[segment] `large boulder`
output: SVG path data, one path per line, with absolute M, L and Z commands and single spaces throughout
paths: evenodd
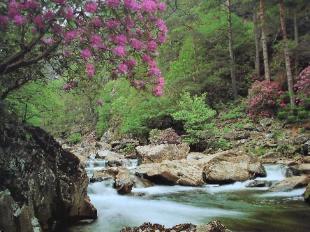
M 136 175 L 143 178 L 147 179 L 156 184 L 173 185 L 196 186 L 200 186 L 204 184 L 202 176 L 202 168 L 196 163 L 191 164 L 188 160 L 184 160 L 172 161 L 166 160 L 161 163 L 157 163 L 145 164 L 139 166 L 136 170 Z
M 310 175 L 310 163 L 302 163 L 300 164 L 291 166 L 290 169 L 295 175 L 304 175 L 302 174 Z
M 84 168 L 77 157 L 71 153 L 62 149 L 62 148 L 51 136 L 41 129 L 21 124 L 11 119 L 3 118 L 0 113 L 0 179 L 0 201 L 1 205 L 0 210 L 0 231 L 20 232 L 37 231 L 50 231 L 56 225 L 70 223 L 84 219 L 97 219 L 97 214 L 96 210 L 91 203 L 87 195 L 88 178 Z M 30 228 L 38 228 L 34 230 Z
M 238 181 L 244 181 L 249 179 L 253 179 L 257 177 L 263 177 L 267 175 L 263 166 L 259 160 L 253 157 L 239 152 L 227 151 L 221 153 L 211 160 L 204 165 L 203 174 L 204 179 L 206 183 L 226 184 Z
M 289 177 L 277 183 L 269 189 L 272 191 L 276 192 L 285 191 L 289 191 L 297 188 L 301 188 L 307 186 L 310 182 L 310 176 L 302 175 L 304 176 L 297 176 Z
M 134 181 L 133 178 L 131 178 L 130 172 L 126 169 L 118 169 L 118 172 L 115 178 L 114 186 L 119 194 L 126 194 L 130 193 L 134 185 Z
M 310 185 L 309 183 L 304 194 L 304 198 L 306 202 L 310 204 Z
M 186 159 L 169 161 L 171 160 L 165 160 L 160 163 L 156 163 L 142 164 L 136 168 L 136 175 L 143 177 L 157 184 L 177 185 L 196 186 L 200 186 L 206 183 L 210 183 L 223 184 L 238 181 L 244 181 L 248 179 L 252 179 L 259 176 L 266 176 L 265 170 L 260 161 L 254 158 L 244 154 L 231 151 L 226 151 L 210 155 L 206 155 L 201 153 L 190 153 Z
M 183 143 L 181 144 L 170 144 L 152 145 L 140 146 L 136 147 L 137 155 L 141 163 L 159 163 L 165 160 L 176 160 L 185 159 L 187 156 L 189 152 L 190 148 L 187 144 Z

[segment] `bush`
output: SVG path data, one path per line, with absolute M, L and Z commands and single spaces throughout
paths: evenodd
M 187 134 L 184 137 L 184 141 L 190 143 L 188 144 L 193 144 L 198 143 L 202 139 L 206 138 L 213 130 L 214 126 L 211 122 L 211 120 L 217 113 L 207 105 L 205 103 L 206 94 L 199 96 L 195 96 L 191 97 L 189 93 L 185 91 L 181 96 L 178 107 L 179 107 L 179 110 L 172 114 L 175 120 L 179 120 L 183 121 L 185 130 Z
M 76 144 L 80 142 L 81 142 L 82 137 L 80 133 L 73 133 L 69 135 L 67 139 L 67 142 L 70 144 Z
M 275 82 L 263 81 L 255 81 L 252 85 L 249 91 L 248 104 L 248 112 L 249 116 L 253 118 L 262 117 L 271 117 L 275 115 L 279 107 L 279 100 L 283 92 L 282 92 L 279 84 Z
M 296 79 L 296 84 L 294 85 L 294 89 L 296 93 L 296 104 L 300 106 L 303 106 L 305 109 L 310 110 L 310 66 L 308 66 L 300 73 Z
M 240 103 L 240 104 L 236 106 L 236 105 L 231 106 L 234 108 L 228 110 L 227 112 L 223 113 L 224 114 L 220 117 L 224 120 L 238 119 L 243 118 L 247 115 L 245 114 L 246 110 L 244 104 Z

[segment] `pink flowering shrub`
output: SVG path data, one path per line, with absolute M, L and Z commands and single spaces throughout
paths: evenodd
M 42 61 L 57 57 L 57 60 L 70 58 L 84 66 L 86 76 L 90 79 L 95 76 L 98 65 L 105 64 L 110 72 L 119 76 L 125 75 L 134 87 L 151 89 L 156 96 L 162 96 L 164 81 L 156 62 L 157 50 L 158 46 L 165 42 L 168 30 L 164 22 L 160 17 L 160 13 L 166 9 L 166 4 L 160 0 L 108 0 L 104 1 L 96 0 L 79 1 L 73 0 L 51 0 L 47 1 L 31 0 L 6 0 L 0 7 L 0 34 L 4 41 L 8 41 L 7 50 L 0 49 L 0 75 L 6 75 Z M 70 78 L 64 88 L 68 90 L 78 85 L 80 76 Z M 145 74 L 134 76 L 136 66 L 145 66 Z M 13 33 L 17 39 L 9 39 Z
M 269 81 L 271 82 L 264 80 L 266 81 L 255 81 L 252 85 L 249 91 L 248 102 L 248 112 L 249 116 L 254 118 L 259 117 L 271 117 L 275 115 L 279 106 L 279 100 L 281 96 L 283 93 L 280 86 L 277 82 Z
M 309 101 L 310 97 L 310 66 L 308 66 L 300 73 L 296 79 L 295 86 L 294 84 L 294 89 L 296 93 L 296 104 L 299 105 L 304 105 L 305 103 L 305 101 Z

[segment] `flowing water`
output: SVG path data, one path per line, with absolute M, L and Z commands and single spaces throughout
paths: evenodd
M 265 188 L 247 188 L 246 185 L 249 181 L 225 185 L 208 185 L 201 187 L 163 186 L 155 186 L 147 188 L 134 188 L 132 196 L 120 196 L 112 187 L 113 182 L 98 182 L 89 185 L 89 195 L 92 202 L 98 210 L 98 220 L 90 224 L 85 223 L 74 227 L 69 230 L 73 232 L 115 232 L 126 226 L 137 226 L 146 222 L 159 223 L 170 227 L 182 223 L 204 224 L 214 219 L 219 219 L 230 229 L 234 231 L 256 231 L 273 232 L 277 231 L 310 232 L 310 207 L 303 202 L 302 194 L 306 189 L 299 189 L 288 192 L 270 192 Z M 266 165 L 267 177 L 256 179 L 272 181 L 279 181 L 285 179 L 286 167 L 279 165 Z M 87 168 L 90 177 L 94 170 L 105 169 L 105 161 L 91 160 Z M 136 164 L 136 160 L 128 163 L 129 168 L 133 168 Z

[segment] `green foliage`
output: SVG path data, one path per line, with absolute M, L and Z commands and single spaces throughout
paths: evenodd
M 244 104 L 240 103 L 241 104 L 235 105 L 227 111 L 225 113 L 225 110 L 221 116 L 221 119 L 225 120 L 236 119 L 242 118 L 246 117 L 246 108 Z
M 310 111 L 305 108 L 306 107 L 301 106 L 297 106 L 294 108 L 293 109 L 288 105 L 280 110 L 277 115 L 278 119 L 286 121 L 289 123 L 293 123 L 302 121 L 307 120 L 310 118 Z
M 211 119 L 216 115 L 216 112 L 207 105 L 205 103 L 206 94 L 199 96 L 195 96 L 191 97 L 189 93 L 187 91 L 181 95 L 178 107 L 179 109 L 171 115 L 177 120 L 180 120 L 184 122 L 184 126 L 187 133 L 183 140 L 189 143 L 192 144 L 198 143 L 200 139 L 207 137 L 211 133 L 213 128 L 214 128 L 214 124 L 211 123 Z
M 81 134 L 79 133 L 73 133 L 69 135 L 67 139 L 67 142 L 70 144 L 76 144 L 80 142 L 82 138 Z
M 97 132 L 101 134 L 109 127 L 113 127 L 115 131 L 119 136 L 126 134 L 137 135 L 148 134 L 149 129 L 146 125 L 148 119 L 162 115 L 168 114 L 173 111 L 173 107 L 171 107 L 170 100 L 167 96 L 159 97 L 161 98 L 155 97 L 148 93 L 141 91 L 139 91 L 129 86 L 128 81 L 124 79 L 119 79 L 108 83 L 100 94 L 100 98 L 103 99 L 104 103 L 103 107 L 98 107 L 97 110 L 99 117 L 97 124 Z
M 216 150 L 220 149 L 223 150 L 227 150 L 231 149 L 231 144 L 228 140 L 223 138 L 218 138 L 220 139 L 216 140 L 211 144 L 209 145 L 213 148 L 212 149 Z

